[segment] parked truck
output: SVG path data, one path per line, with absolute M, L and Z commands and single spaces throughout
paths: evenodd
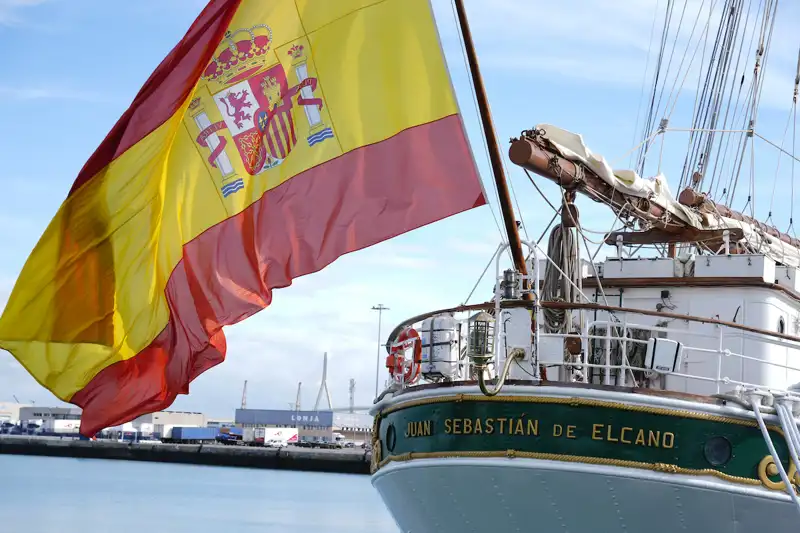
M 45 419 L 38 433 L 45 435 L 68 436 L 77 436 L 80 426 L 80 420 Z
M 176 426 L 171 429 L 171 433 L 167 439 L 162 436 L 162 442 L 169 443 L 195 444 L 206 443 L 212 443 L 216 441 L 218 434 L 218 428 L 196 427 L 180 427 Z
M 258 427 L 244 428 L 244 443 L 249 446 L 263 446 L 277 448 L 281 448 L 289 444 L 297 442 L 298 436 L 298 432 L 297 428 L 280 428 Z
M 248 446 L 264 446 L 265 440 L 266 428 L 262 427 L 248 427 L 243 429 L 243 443 Z
M 265 428 L 267 432 L 265 436 L 265 447 L 281 448 L 297 442 L 298 438 L 298 428 Z
M 218 430 L 217 441 L 223 444 L 230 445 L 237 445 L 243 443 L 243 429 L 236 427 L 219 427 Z

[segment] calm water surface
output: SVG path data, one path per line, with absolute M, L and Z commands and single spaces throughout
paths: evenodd
M 102 460 L 14 456 L 0 456 L 0 533 L 84 533 L 91 532 L 138 533 L 167 530 L 172 533 L 218 533 L 222 531 L 247 533 L 399 533 L 367 476 L 312 473 Z

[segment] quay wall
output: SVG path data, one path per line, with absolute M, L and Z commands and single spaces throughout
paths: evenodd
M 112 441 L 90 441 L 67 438 L 0 436 L 0 454 L 139 461 L 256 468 L 355 474 L 370 474 L 371 453 L 362 449 L 313 449 L 288 446 L 281 449 L 211 444 L 166 444 L 158 442 L 127 443 Z

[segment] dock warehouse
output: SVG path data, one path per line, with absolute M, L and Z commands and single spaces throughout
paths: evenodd
M 0 402 L 0 423 L 7 422 L 17 423 L 20 419 L 20 413 L 21 409 L 28 406 L 25 404 L 14 403 L 8 402 Z
M 299 441 L 332 441 L 334 432 L 343 434 L 346 439 L 354 441 L 367 441 L 372 425 L 372 416 L 368 415 L 352 413 L 338 413 L 331 411 L 307 411 L 256 409 L 236 409 L 235 414 L 236 424 L 242 427 L 276 427 L 297 428 Z
M 46 420 L 80 420 L 82 411 L 79 407 L 57 407 L 35 406 L 26 406 L 19 409 L 19 420 L 23 423 L 41 423 Z

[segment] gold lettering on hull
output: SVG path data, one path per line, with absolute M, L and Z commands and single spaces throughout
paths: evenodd
M 432 436 L 433 432 L 432 430 L 433 422 L 429 419 L 424 421 L 420 421 L 408 422 L 405 437 L 410 438 Z
M 675 435 L 671 432 L 656 430 L 637 429 L 625 426 L 621 427 L 601 424 L 593 424 L 591 436 L 593 440 L 648 447 L 671 449 L 675 447 Z
M 668 431 L 598 423 L 592 424 L 590 431 L 582 430 L 578 425 L 555 423 L 542 434 L 546 437 L 573 439 L 589 437 L 593 440 L 616 444 L 656 448 L 671 449 L 675 447 L 676 437 L 674 433 Z M 540 420 L 523 417 L 519 418 L 495 417 L 491 418 L 448 418 L 444 420 L 444 435 L 485 435 L 540 436 Z M 409 422 L 406 437 L 432 436 L 432 420 L 421 422 Z
M 518 418 L 518 419 L 498 417 L 499 418 L 449 418 L 444 420 L 444 433 L 450 435 L 491 435 L 496 434 L 529 436 L 539 436 L 539 420 Z

